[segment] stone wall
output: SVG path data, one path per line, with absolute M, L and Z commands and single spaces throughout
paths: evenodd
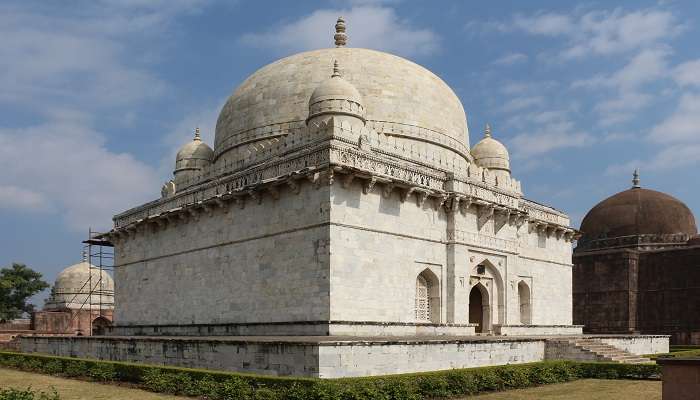
M 248 199 L 238 207 L 234 205 L 226 209 L 199 209 L 184 220 L 172 221 L 163 226 L 150 225 L 117 242 L 115 277 L 116 304 L 115 321 L 120 326 L 157 325 L 171 326 L 184 325 L 300 321 L 320 321 L 329 319 L 328 252 L 328 186 L 316 187 L 307 182 L 302 183 L 298 194 L 285 186 L 279 188 L 278 197 L 260 194 L 259 201 Z
M 598 336 L 602 342 L 633 354 L 640 355 L 650 354 L 669 353 L 669 336 L 665 335 L 639 335 L 637 336 L 612 337 Z
M 521 339 L 512 340 L 430 341 L 421 342 L 415 341 L 379 343 L 359 343 L 345 346 L 325 345 L 319 347 L 319 375 L 323 378 L 335 378 L 408 373 L 509 364 L 515 364 L 540 361 L 544 359 L 545 342 L 541 340 Z
M 573 308 L 574 324 L 584 325 L 584 333 L 629 333 L 637 330 L 636 299 L 638 252 L 621 249 L 579 254 L 574 253 L 573 286 Z
M 700 344 L 700 247 L 687 247 L 640 251 L 621 249 L 574 253 L 574 323 L 584 325 L 584 333 L 619 333 L 638 332 L 644 334 L 671 334 L 671 342 L 675 344 Z
M 541 325 L 571 325 L 571 282 L 570 245 L 561 238 L 537 232 L 526 223 L 518 228 L 506 214 L 486 215 L 475 205 L 462 208 L 436 204 L 434 200 L 421 201 L 420 195 L 389 184 L 378 184 L 368 187 L 362 180 L 338 180 L 343 183 L 331 186 L 331 315 L 334 320 L 412 322 L 416 320 L 416 278 L 425 271 L 434 276 L 439 287 L 439 297 L 431 305 L 431 309 L 439 309 L 433 317 L 432 323 L 469 324 L 469 294 L 472 287 L 480 282 L 488 289 L 491 324 L 520 324 L 518 282 L 525 282 L 530 292 L 530 323 Z M 481 264 L 487 267 L 482 276 L 478 268 Z M 540 234 L 546 243 L 541 246 Z

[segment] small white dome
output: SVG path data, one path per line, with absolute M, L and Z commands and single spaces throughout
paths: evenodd
M 99 308 L 101 302 L 103 308 L 113 308 L 114 298 L 114 283 L 112 277 L 105 271 L 100 269 L 84 261 L 71 266 L 59 273 L 56 279 L 51 297 L 46 301 L 45 309 L 64 309 L 66 308 L 81 309 Z M 92 298 L 88 297 L 92 294 Z
M 214 156 L 213 150 L 205 143 L 201 139 L 199 129 L 198 127 L 196 130 L 195 136 L 192 141 L 184 145 L 178 152 L 176 158 L 176 163 L 175 172 L 183 170 L 193 169 L 197 170 L 211 164 Z
M 309 114 L 307 121 L 317 116 L 325 114 L 336 114 L 356 116 L 365 122 L 365 109 L 363 103 L 362 97 L 356 88 L 346 80 L 342 78 L 337 61 L 335 61 L 332 76 L 328 79 L 322 82 L 312 93 L 309 100 Z
M 492 138 L 490 127 L 487 125 L 485 132 L 485 137 L 471 149 L 471 153 L 477 165 L 483 167 L 490 169 L 497 169 L 510 171 L 509 160 L 509 154 L 507 148 L 500 142 Z

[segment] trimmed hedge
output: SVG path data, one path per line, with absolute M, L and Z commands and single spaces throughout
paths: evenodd
M 25 390 L 11 389 L 0 389 L 0 400 L 60 400 L 60 397 L 54 389 L 52 393 L 48 393 L 41 391 L 35 391 L 29 388 Z
M 644 379 L 657 378 L 660 374 L 660 367 L 654 364 L 587 363 L 567 361 L 546 361 L 534 363 L 373 377 L 349 378 L 326 380 L 320 379 L 275 377 L 119 362 L 114 362 L 7 352 L 0 352 L 0 366 L 67 377 L 79 377 L 104 382 L 114 381 L 131 383 L 149 391 L 192 396 L 205 396 L 210 399 L 263 400 L 271 399 L 352 400 L 377 399 L 384 400 L 444 398 L 520 388 L 538 385 L 565 382 L 582 378 L 623 379 Z

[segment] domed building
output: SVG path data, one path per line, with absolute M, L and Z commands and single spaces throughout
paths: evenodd
M 105 271 L 84 260 L 66 268 L 59 273 L 52 288 L 51 293 L 42 310 L 32 313 L 32 329 L 39 333 L 66 333 L 84 335 L 103 334 L 107 326 L 111 325 L 114 303 L 114 283 L 111 276 Z
M 581 334 L 581 327 L 572 324 L 571 269 L 572 241 L 579 235 L 563 212 L 524 198 L 520 182 L 512 176 L 508 151 L 489 127 L 483 139 L 471 149 L 466 114 L 456 93 L 434 73 L 406 59 L 379 51 L 346 47 L 345 21 L 337 20 L 334 47 L 295 54 L 262 67 L 239 85 L 224 105 L 217 120 L 213 151 L 197 137 L 178 153 L 173 180 L 165 184 L 161 198 L 115 215 L 113 230 L 105 236 L 115 245 L 115 325 L 110 333 L 119 344 L 99 347 L 99 355 L 113 359 L 148 360 L 181 365 L 273 374 L 330 377 L 385 374 L 544 360 L 544 340 L 518 339 L 518 335 Z M 137 349 L 129 353 L 117 351 L 122 336 L 132 336 Z M 474 335 L 501 335 L 513 338 L 488 344 Z
M 592 333 L 625 333 L 670 334 L 674 343 L 700 344 L 700 244 L 694 215 L 685 204 L 670 195 L 640 187 L 639 172 L 635 171 L 632 188 L 613 195 L 593 207 L 584 218 L 580 228 L 582 235 L 574 252 L 573 296 L 574 300 L 574 323 L 584 325 L 584 331 Z

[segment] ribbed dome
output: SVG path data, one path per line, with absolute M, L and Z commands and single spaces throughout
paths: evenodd
M 450 148 L 467 153 L 468 141 L 467 121 L 461 102 L 449 86 L 433 73 L 414 63 L 394 55 L 367 49 L 339 47 L 305 52 L 279 60 L 262 68 L 253 74 L 239 86 L 225 104 L 219 116 L 216 129 L 215 150 L 218 156 L 234 146 L 263 137 L 269 127 L 276 124 L 303 125 L 309 114 L 309 99 L 322 82 L 328 80 L 330 69 L 336 59 L 342 67 L 342 77 L 354 87 L 363 102 L 367 120 L 377 122 L 378 129 L 402 129 L 409 138 L 421 128 L 434 132 L 434 136 L 443 143 L 449 143 Z M 323 89 L 330 91 L 342 90 L 345 94 L 350 87 L 335 84 Z M 261 132 L 252 134 L 256 129 Z
M 68 267 L 58 274 L 53 289 L 51 297 L 47 300 L 45 309 L 68 308 L 78 308 L 89 309 L 91 305 L 95 306 L 102 302 L 104 307 L 113 304 L 114 284 L 113 280 L 109 274 L 103 270 L 101 271 L 95 266 L 84 261 Z M 92 292 L 92 299 L 87 298 Z
M 199 129 L 197 129 L 194 139 L 183 146 L 178 152 L 176 156 L 176 163 L 175 172 L 186 169 L 199 169 L 206 165 L 210 164 L 213 160 L 214 154 L 213 150 L 205 143 L 200 139 Z
M 484 138 L 471 149 L 471 153 L 477 165 L 491 169 L 501 169 L 510 171 L 509 160 L 509 154 L 507 148 L 500 142 L 492 138 L 490 127 L 487 126 Z
M 695 219 L 691 211 L 684 203 L 673 197 L 661 192 L 636 187 L 611 196 L 592 208 L 584 218 L 580 230 L 584 233 L 581 242 L 598 239 L 640 235 L 660 235 L 683 234 L 691 236 L 697 234 Z

